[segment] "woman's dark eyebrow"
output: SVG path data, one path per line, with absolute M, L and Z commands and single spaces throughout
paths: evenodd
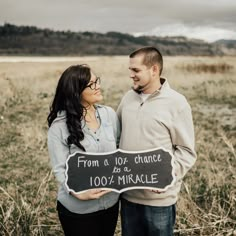
M 98 76 L 96 76 L 96 80 L 94 81 L 90 81 L 88 85 L 90 85 L 97 82 L 98 78 L 101 78 Z

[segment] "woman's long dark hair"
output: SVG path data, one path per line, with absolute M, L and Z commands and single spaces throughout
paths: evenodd
M 86 65 L 75 65 L 71 66 L 64 71 L 59 79 L 55 94 L 52 104 L 50 108 L 50 112 L 47 118 L 49 128 L 59 112 L 64 111 L 66 112 L 66 122 L 69 133 L 69 136 L 67 140 L 68 145 L 74 144 L 80 148 L 85 152 L 85 149 L 80 142 L 84 139 L 84 134 L 82 130 L 81 124 L 84 114 L 84 109 L 85 109 L 81 103 L 81 94 L 88 84 L 91 78 L 91 72 L 90 68 Z

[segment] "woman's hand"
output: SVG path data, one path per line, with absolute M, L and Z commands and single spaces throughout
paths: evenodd
M 71 195 L 72 195 L 80 200 L 89 200 L 98 199 L 102 196 L 112 191 L 110 190 L 94 189 L 89 189 L 91 190 L 87 190 L 87 191 L 82 193 L 76 194 L 72 192 L 71 191 Z

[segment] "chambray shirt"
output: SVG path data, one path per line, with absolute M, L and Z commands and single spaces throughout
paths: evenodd
M 65 186 L 65 166 L 67 157 L 77 151 L 82 151 L 75 145 L 68 146 L 67 141 L 69 134 L 66 124 L 66 112 L 60 112 L 57 117 L 53 122 L 48 131 L 48 147 L 51 165 L 54 173 L 59 184 L 58 194 L 57 198 L 60 203 L 71 212 L 82 214 L 90 213 L 106 209 L 113 206 L 118 200 L 119 194 L 115 192 L 108 193 L 98 199 L 82 201 L 69 194 Z M 96 105 L 96 116 L 100 123 L 100 127 L 95 132 L 89 129 L 89 128 L 83 120 L 82 123 L 82 129 L 84 133 L 84 138 L 81 142 L 87 152 L 99 153 L 112 151 L 116 149 L 120 134 L 120 125 L 115 111 L 109 107 L 100 105 Z

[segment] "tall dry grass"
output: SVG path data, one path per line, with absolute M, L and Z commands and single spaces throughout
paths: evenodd
M 124 93 L 130 88 L 131 82 L 128 76 L 128 57 L 85 57 L 81 58 L 75 58 L 71 61 L 49 62 L 16 62 L 12 63 L 0 62 L 0 92 L 1 96 L 0 105 L 0 194 L 0 235 L 63 235 L 56 213 L 55 206 L 57 187 L 55 179 L 51 172 L 48 156 L 46 142 L 47 125 L 46 120 L 50 103 L 59 77 L 63 70 L 72 64 L 83 63 L 88 63 L 103 80 L 102 84 L 104 99 L 104 103 L 111 106 L 115 109 Z M 236 132 L 235 120 L 236 116 L 236 80 L 235 76 L 236 68 L 236 58 L 232 57 L 165 57 L 164 74 L 174 88 L 184 94 L 192 105 L 196 137 L 196 146 L 198 157 L 197 163 L 185 178 L 177 206 L 177 218 L 175 235 L 236 235 L 236 158 L 235 154 Z M 203 69 L 209 65 L 215 68 L 224 64 L 229 65 L 229 69 L 222 70 L 215 72 Z M 117 225 L 116 235 L 120 235 L 120 224 Z M 185 68 L 195 68 L 194 64 L 202 66 L 190 70 Z

